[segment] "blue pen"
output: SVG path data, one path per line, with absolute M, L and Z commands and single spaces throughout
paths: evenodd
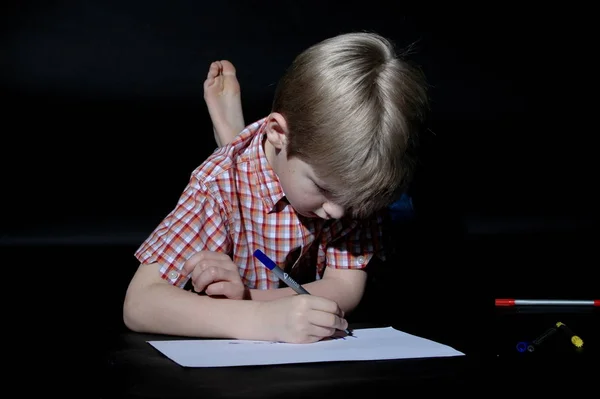
M 298 294 L 303 294 L 310 295 L 310 293 L 299 284 L 287 273 L 279 267 L 268 256 L 258 249 L 254 251 L 254 256 L 270 270 L 275 273 L 276 276 L 284 282 Z M 348 335 L 352 335 L 348 329 L 343 331 Z

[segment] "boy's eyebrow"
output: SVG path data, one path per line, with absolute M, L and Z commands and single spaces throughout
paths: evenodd
M 313 183 L 318 187 L 325 190 L 327 189 L 326 185 L 322 184 L 319 182 L 313 179 Z
M 308 176 L 313 182 L 313 183 L 321 189 L 328 192 L 333 194 L 334 190 L 333 186 L 324 181 L 317 177 L 317 175 L 313 170 L 309 171 Z
M 330 187 L 325 183 L 319 180 L 313 176 L 312 179 L 314 184 L 320 188 L 321 189 L 326 191 L 330 191 Z

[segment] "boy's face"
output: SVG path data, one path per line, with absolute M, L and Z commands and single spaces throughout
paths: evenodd
M 279 179 L 287 199 L 293 208 L 300 214 L 306 217 L 317 217 L 325 219 L 338 219 L 342 217 L 345 211 L 342 207 L 335 204 L 328 200 L 328 196 L 327 185 L 318 179 L 312 167 L 308 164 L 297 158 L 291 158 L 282 163 L 280 170 L 276 170 Z
M 305 162 L 295 157 L 288 159 L 285 146 L 277 149 L 271 144 L 269 140 L 265 140 L 265 151 L 270 164 L 277 175 L 287 199 L 296 212 L 305 217 L 317 217 L 325 219 L 338 219 L 342 217 L 345 211 L 342 207 L 335 204 L 328 200 L 328 193 L 326 183 L 318 179 L 315 172 L 311 166 Z

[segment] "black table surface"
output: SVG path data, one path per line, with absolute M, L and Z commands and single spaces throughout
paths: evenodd
M 149 345 L 148 340 L 180 339 L 175 337 L 127 332 L 116 334 L 103 358 L 102 398 L 119 397 L 142 398 L 214 398 L 345 397 L 384 391 L 400 392 L 407 389 L 417 389 L 420 394 L 428 392 L 463 394 L 514 390 L 526 380 L 535 382 L 536 389 L 567 387 L 573 392 L 585 389 L 600 357 L 600 334 L 597 311 L 591 310 L 546 309 L 535 312 L 521 309 L 498 309 L 489 321 L 480 320 L 480 340 L 476 341 L 462 333 L 453 335 L 445 331 L 427 333 L 423 330 L 399 329 L 435 340 L 464 352 L 465 356 L 444 358 L 406 359 L 375 361 L 329 362 L 284 365 L 200 368 L 188 368 L 180 366 Z M 519 352 L 515 346 L 520 342 L 534 339 L 558 321 L 567 324 L 583 338 L 585 350 L 577 350 L 563 337 L 558 336 L 533 352 Z M 353 328 L 380 326 L 367 324 L 355 324 Z
M 512 309 L 497 309 L 489 324 L 481 319 L 479 325 L 482 339 L 475 341 L 467 336 L 468 342 L 446 332 L 416 334 L 453 347 L 466 355 L 457 357 L 368 361 L 334 362 L 257 366 L 198 368 L 188 368 L 178 365 L 151 346 L 147 341 L 181 338 L 149 334 L 142 334 L 125 331 L 115 335 L 102 359 L 102 398 L 233 398 L 326 397 L 331 398 L 370 394 L 380 391 L 400 392 L 407 389 L 417 389 L 420 394 L 430 392 L 460 393 L 510 391 L 515 384 L 537 389 L 567 387 L 573 392 L 578 392 L 590 384 L 600 358 L 600 331 L 598 327 L 598 311 L 560 308 L 531 310 L 516 308 Z M 515 347 L 520 341 L 531 341 L 558 321 L 568 324 L 584 341 L 584 350 L 578 350 L 564 337 L 557 335 L 533 352 L 521 352 Z M 353 328 L 380 326 L 368 324 L 354 324 Z M 427 331 L 400 329 L 410 333 Z
M 148 344 L 148 340 L 180 339 L 176 337 L 126 332 L 116 337 L 105 360 L 106 364 L 103 397 L 176 398 L 208 398 L 225 397 L 229 398 L 322 397 L 341 397 L 401 386 L 446 388 L 459 387 L 466 385 L 469 378 L 478 368 L 477 360 L 469 356 L 440 358 L 311 363 L 278 365 L 202 368 L 188 368 L 180 366 Z
M 11 298 L 10 306 L 2 308 L 10 340 L 6 341 L 5 364 L 20 380 L 8 376 L 7 381 L 25 394 L 38 393 L 83 398 L 154 398 L 345 397 L 391 391 L 400 394 L 408 393 L 407 388 L 415 388 L 417 393 L 459 394 L 474 393 L 479 397 L 495 396 L 500 389 L 512 393 L 525 382 L 539 395 L 545 386 L 552 393 L 559 386 L 568 388 L 570 395 L 580 392 L 597 379 L 600 339 L 598 310 L 576 308 L 494 309 L 492 293 L 498 294 L 500 282 L 484 280 L 484 270 L 479 277 L 468 268 L 463 274 L 455 274 L 452 267 L 421 268 L 423 254 L 442 251 L 420 252 L 414 256 L 415 267 L 409 267 L 404 256 L 400 267 L 388 268 L 394 273 L 382 275 L 376 281 L 391 283 L 383 287 L 376 284 L 362 314 L 358 311 L 351 327 L 372 326 L 355 324 L 357 320 L 387 326 L 448 345 L 465 353 L 465 357 L 278 365 L 274 366 L 187 369 L 176 364 L 149 345 L 146 340 L 178 338 L 132 333 L 122 327 L 122 303 L 125 290 L 137 264 L 131 255 L 135 248 L 77 248 L 75 247 L 3 248 L 3 260 L 8 265 L 19 265 L 25 261 L 40 264 L 26 289 L 18 290 L 24 298 Z M 521 290 L 534 298 L 557 297 L 588 299 L 595 296 L 592 272 L 563 285 L 562 276 L 534 287 L 515 287 L 503 289 L 500 297 L 516 297 Z M 585 341 L 585 350 L 577 352 L 567 340 L 550 340 L 533 353 L 517 351 L 516 344 L 534 339 L 558 321 L 565 323 Z M 114 259 L 132 259 L 129 265 L 113 267 Z M 485 249 L 496 258 L 502 252 Z M 61 268 L 51 267 L 58 260 Z M 11 328 L 19 330 L 20 334 L 12 333 Z M 479 279 L 473 284 L 473 274 Z

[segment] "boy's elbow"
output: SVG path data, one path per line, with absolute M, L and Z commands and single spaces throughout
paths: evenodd
M 146 323 L 144 319 L 144 315 L 148 314 L 145 308 L 149 302 L 148 291 L 156 281 L 159 281 L 154 272 L 158 267 L 144 266 L 141 265 L 133 277 L 126 291 L 122 309 L 123 322 L 127 328 L 135 332 L 144 332 Z
M 143 332 L 144 328 L 144 323 L 143 316 L 145 313 L 143 307 L 146 302 L 142 297 L 145 290 L 141 287 L 136 286 L 134 282 L 128 287 L 123 304 L 123 322 L 127 328 L 135 332 Z
M 123 321 L 126 328 L 131 331 L 141 333 L 145 332 L 145 330 L 141 327 L 142 325 L 140 322 L 133 317 L 129 316 L 124 313 L 123 317 Z
M 132 296 L 131 292 L 128 290 L 125 297 L 123 305 L 123 311 L 122 315 L 125 326 L 130 330 L 136 332 L 140 332 L 139 322 L 136 318 L 136 314 L 140 313 L 135 311 L 136 306 L 135 305 L 136 301 Z
M 358 290 L 356 291 L 350 291 L 344 302 L 340 304 L 341 309 L 347 314 L 351 313 L 358 307 L 362 300 L 363 296 L 363 290 Z

